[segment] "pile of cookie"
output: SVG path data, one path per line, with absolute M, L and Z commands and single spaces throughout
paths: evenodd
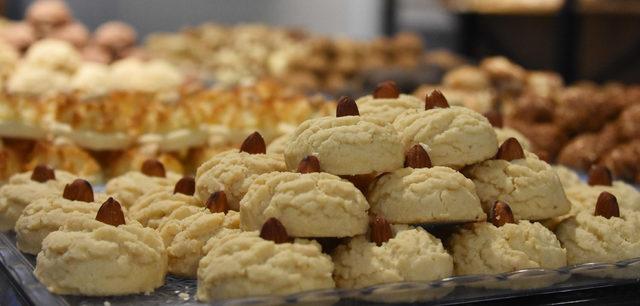
M 336 115 L 305 120 L 283 139 L 267 145 L 260 133 L 252 133 L 236 148 L 216 154 L 198 167 L 195 177 L 183 177 L 166 169 L 160 161 L 148 158 L 139 169 L 109 180 L 104 193 L 93 193 L 90 183 L 65 172 L 40 165 L 32 171 L 13 176 L 8 184 L 0 188 L 0 219 L 3 230 L 15 230 L 20 251 L 37 255 L 36 276 L 52 293 L 94 296 L 120 295 L 150 292 L 162 285 L 167 273 L 180 277 L 197 279 L 198 300 L 207 301 L 262 295 L 285 295 L 304 291 L 335 288 L 353 289 L 394 282 L 427 282 L 456 275 L 505 273 L 530 268 L 552 269 L 588 262 L 613 262 L 640 256 L 640 193 L 631 186 L 613 179 L 606 167 L 593 167 L 586 185 L 568 168 L 554 168 L 524 148 L 513 136 L 500 142 L 488 118 L 466 107 L 450 106 L 442 92 L 433 91 L 422 100 L 401 93 L 392 81 L 379 84 L 374 93 L 355 100 L 343 96 L 336 105 Z M 532 287 L 550 284 L 530 283 Z
M 586 172 L 594 164 L 602 165 L 611 169 L 615 175 L 627 180 L 636 181 L 640 170 L 637 165 L 640 155 L 640 144 L 637 119 L 640 108 L 637 103 L 640 99 L 640 88 L 636 85 L 624 85 L 617 83 L 598 85 L 588 82 L 580 82 L 566 87 L 561 77 L 558 73 L 543 71 L 528 71 L 503 57 L 492 57 L 484 60 L 477 66 L 463 66 L 452 70 L 444 76 L 441 88 L 452 104 L 466 106 L 482 113 L 499 112 L 504 116 L 504 124 L 526 135 L 532 142 L 532 151 L 542 158 L 550 162 L 556 162 Z M 416 91 L 416 96 L 422 96 L 433 89 L 435 85 L 426 85 Z

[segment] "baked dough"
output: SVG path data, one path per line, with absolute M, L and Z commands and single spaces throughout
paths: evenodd
M 405 150 L 416 144 L 423 144 L 429 155 L 434 166 L 446 166 L 454 168 L 459 168 L 489 159 L 497 153 L 498 149 L 497 136 L 489 121 L 482 115 L 464 107 L 452 106 L 448 108 L 436 108 L 425 111 L 421 110 L 411 110 L 404 113 L 396 119 L 393 125 L 400 134 L 401 140 Z
M 560 216 L 569 212 L 570 208 L 570 203 L 566 196 L 555 170 L 545 162 L 539 159 L 533 153 L 525 152 L 525 158 L 510 161 L 495 159 L 484 161 L 465 170 L 465 176 L 473 180 L 485 212 L 488 212 L 492 205 L 498 200 L 509 204 L 516 219 L 533 220 L 540 220 Z
M 109 180 L 106 186 L 106 193 L 115 197 L 123 207 L 130 208 L 136 201 L 139 198 L 146 193 L 157 189 L 172 188 L 181 177 L 180 175 L 168 171 L 165 177 L 148 176 L 138 171 L 131 171 L 122 175 Z
M 204 203 L 195 197 L 179 193 L 174 193 L 174 186 L 155 189 L 155 190 L 146 193 L 136 200 L 133 205 L 129 208 L 128 217 L 139 222 L 144 226 L 156 229 L 164 222 L 166 221 L 172 212 L 180 207 L 188 205 L 198 207 L 204 207 Z
M 551 167 L 553 167 L 557 174 L 563 187 L 565 188 L 565 192 L 569 188 L 576 186 L 585 184 L 580 178 L 576 172 L 564 166 L 560 165 L 555 165 Z
M 127 220 L 127 225 L 112 226 L 90 218 L 69 220 L 61 229 L 48 235 L 43 242 L 43 251 L 38 254 L 34 273 L 37 279 L 46 286 L 48 290 L 56 294 L 62 294 L 92 296 L 105 296 L 141 293 L 149 293 L 164 284 L 167 267 L 167 256 L 160 236 L 154 230 L 142 227 L 139 223 Z
M 367 230 L 369 218 L 367 212 L 369 206 L 364 196 L 353 184 L 336 176 L 326 173 L 309 173 L 305 174 L 285 172 L 274 172 L 257 177 L 240 203 L 240 212 L 241 228 L 246 231 L 259 230 L 268 219 L 277 218 L 285 227 L 290 237 L 348 237 L 364 234 Z
M 271 241 L 260 238 L 258 231 L 248 232 L 241 232 L 226 230 L 232 232 L 222 233 L 208 241 L 204 249 L 207 254 L 199 263 L 197 292 L 198 300 L 205 301 L 263 295 L 284 295 L 311 290 L 328 289 L 335 287 L 332 277 L 334 266 L 329 256 L 322 253 L 320 245 L 315 242 L 297 238 L 294 243 L 285 243 L 277 244 Z
M 49 180 L 43 183 L 31 180 L 32 171 L 22 173 L 14 175 L 10 178 L 8 183 L 0 188 L 0 231 L 6 231 L 13 230 L 16 222 L 26 206 L 38 199 L 50 197 L 58 197 L 62 195 L 62 192 L 66 184 L 72 182 L 76 177 L 69 173 L 59 170 L 55 170 L 55 180 Z
M 402 167 L 404 159 L 404 151 L 396 132 L 390 125 L 382 126 L 358 116 L 344 116 L 342 117 L 325 117 L 308 120 L 301 124 L 292 135 L 285 151 L 285 160 L 289 169 L 296 169 L 300 161 L 307 156 L 313 155 L 319 158 L 321 169 L 326 172 L 337 175 L 353 175 L 392 171 Z
M 560 221 L 576 215 L 583 211 L 593 213 L 595 205 L 600 194 L 605 191 L 614 195 L 620 208 L 640 212 L 640 193 L 633 186 L 621 181 L 614 181 L 611 186 L 598 185 L 592 186 L 584 184 L 574 186 L 566 189 L 566 194 L 571 203 L 571 211 L 567 214 L 555 219 L 556 221 Z
M 494 127 L 494 131 L 496 132 L 498 143 L 500 145 L 506 140 L 510 138 L 515 138 L 519 142 L 523 149 L 527 150 L 531 150 L 531 143 L 529 139 L 525 136 L 519 132 L 511 128 L 507 127 L 498 128 Z
M 428 223 L 446 223 L 484 221 L 487 217 L 483 211 L 473 182 L 465 177 L 459 172 L 447 167 L 436 166 L 432 168 L 404 168 L 385 174 L 372 184 L 369 189 L 368 198 L 372 212 L 383 215 L 385 219 L 391 223 L 409 224 Z
M 158 230 L 166 248 L 168 259 L 168 272 L 174 275 L 191 278 L 196 278 L 198 265 L 201 258 L 205 255 L 202 249 L 208 240 L 213 237 L 223 228 L 235 229 L 239 229 L 239 216 L 238 212 L 230 211 L 225 215 L 224 213 L 211 213 L 207 208 L 199 208 L 197 212 L 187 216 L 186 210 L 190 210 L 196 208 L 191 206 L 185 206 L 181 211 L 179 209 L 173 212 Z
M 554 269 L 566 266 L 567 262 L 567 253 L 553 233 L 540 224 L 523 220 L 516 224 L 508 223 L 498 228 L 490 223 L 475 223 L 468 229 L 463 229 L 459 232 L 454 234 L 449 241 L 450 249 L 452 251 L 456 275 L 479 274 L 494 274 L 511 272 L 523 269 L 536 268 Z
M 360 115 L 364 117 L 384 125 L 392 124 L 398 115 L 407 110 L 414 109 L 424 109 L 425 105 L 424 101 L 410 95 L 400 94 L 399 98 L 375 98 L 371 95 L 364 96 L 356 100 Z
M 225 191 L 229 205 L 234 210 L 238 210 L 239 203 L 253 181 L 258 175 L 275 171 L 284 171 L 286 168 L 281 155 L 263 154 L 251 154 L 233 149 L 216 155 L 203 164 L 197 169 L 196 176 L 196 195 L 202 202 L 206 201 L 211 194 L 217 191 Z
M 283 155 L 287 145 L 290 135 L 291 134 L 285 134 L 273 140 L 267 147 L 267 152 L 268 154 L 272 154 Z
M 608 219 L 600 216 L 595 216 L 593 211 L 583 211 L 561 223 L 556 232 L 558 238 L 567 250 L 568 264 L 572 265 L 593 262 L 616 262 L 622 260 L 640 257 L 640 235 L 637 230 L 640 226 L 640 213 L 620 208 L 621 217 L 612 217 Z M 590 207 L 595 208 L 595 200 Z
M 103 194 L 94 194 L 94 202 L 87 202 L 70 200 L 60 197 L 50 197 L 37 199 L 25 207 L 15 226 L 16 238 L 16 243 L 19 250 L 25 253 L 36 255 L 41 251 L 44 238 L 51 233 L 58 230 L 63 225 L 71 220 L 82 219 L 93 219 L 101 205 L 108 197 Z
M 334 277 L 337 287 L 352 289 L 361 288 L 384 283 L 411 281 L 428 281 L 437 280 L 451 276 L 453 272 L 453 260 L 443 247 L 442 242 L 420 227 L 397 226 L 391 226 L 396 236 L 380 246 L 368 240 L 366 236 L 362 235 L 355 237 L 346 245 L 342 245 L 337 248 L 333 256 L 335 266 Z

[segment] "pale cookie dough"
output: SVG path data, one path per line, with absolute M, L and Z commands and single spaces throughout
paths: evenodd
M 564 187 L 566 192 L 568 188 L 581 185 L 585 185 L 585 182 L 583 182 L 575 171 L 564 166 L 560 165 L 556 165 L 552 166 L 557 174 L 563 187 Z
M 131 171 L 127 173 L 109 180 L 106 186 L 106 193 L 116 198 L 123 207 L 130 208 L 136 201 L 136 200 L 146 193 L 158 189 L 173 187 L 182 176 L 172 172 L 167 172 L 166 177 L 162 177 L 148 176 L 138 171 Z
M 93 219 L 101 205 L 107 198 L 104 194 L 94 194 L 95 202 L 72 201 L 59 197 L 41 198 L 26 206 L 16 223 L 15 228 L 18 249 L 23 252 L 34 255 L 41 251 L 42 246 L 42 242 L 47 235 L 57 230 L 63 225 L 71 220 L 82 219 Z
M 290 136 L 289 134 L 285 134 L 273 140 L 267 147 L 267 152 L 268 154 L 272 154 L 283 155 L 287 145 Z
M 545 162 L 539 159 L 533 153 L 525 152 L 526 158 L 509 161 L 495 159 L 484 161 L 465 170 L 465 176 L 473 180 L 485 212 L 489 211 L 492 205 L 498 200 L 508 203 L 511 208 L 516 219 L 531 220 L 541 220 L 560 216 L 569 212 L 571 205 L 566 196 L 555 170 Z
M 7 184 L 0 187 L 0 231 L 8 231 L 13 229 L 17 220 L 26 206 L 38 199 L 50 197 L 57 197 L 61 196 L 65 185 L 77 178 L 73 175 L 62 170 L 55 170 L 55 180 L 49 180 L 43 183 L 31 180 L 32 171 L 18 174 L 12 176 Z
M 640 213 L 620 208 L 621 217 L 613 217 L 609 219 L 599 216 L 594 216 L 594 211 L 584 211 L 560 224 L 556 232 L 558 238 L 567 250 L 568 261 L 569 265 L 593 262 L 613 262 L 640 257 L 640 234 L 638 230 L 640 226 Z M 596 206 L 594 201 L 591 207 Z
M 326 117 L 308 120 L 302 123 L 293 134 L 285 151 L 285 160 L 289 169 L 296 169 L 300 161 L 307 156 L 314 155 L 319 159 L 321 169 L 325 172 L 337 175 L 353 175 L 392 171 L 402 167 L 404 159 L 404 150 L 396 132 L 390 125 L 382 126 L 358 116 L 345 116 L 343 117 Z
M 204 203 L 195 197 L 179 193 L 173 193 L 174 187 L 163 187 L 147 193 L 137 199 L 133 205 L 129 209 L 127 216 L 130 218 L 139 222 L 144 226 L 156 229 L 166 221 L 173 211 L 183 206 L 187 206 L 204 207 Z
M 355 237 L 346 245 L 342 245 L 337 248 L 333 256 L 335 266 L 334 277 L 337 287 L 352 289 L 361 288 L 384 283 L 411 281 L 429 281 L 441 279 L 451 276 L 453 272 L 453 260 L 443 247 L 442 242 L 420 227 L 415 228 L 406 226 L 392 226 L 395 237 L 379 246 L 369 240 L 363 235 Z
M 69 222 L 59 230 L 52 233 L 43 240 L 43 250 L 38 256 L 34 273 L 37 279 L 55 294 L 62 294 L 92 296 L 106 296 L 153 292 L 157 288 L 163 285 L 167 268 L 167 256 L 161 239 L 154 230 L 143 227 L 135 221 L 127 221 L 127 225 L 112 226 L 93 219 L 77 219 Z
M 592 186 L 584 184 L 571 187 L 566 189 L 566 194 L 571 203 L 571 210 L 569 213 L 558 218 L 558 221 L 574 216 L 583 211 L 593 213 L 594 211 L 595 205 L 600 194 L 605 191 L 614 195 L 620 208 L 640 212 L 640 193 L 633 186 L 621 181 L 614 181 L 611 186 L 598 185 Z
M 211 194 L 217 191 L 225 191 L 229 206 L 234 210 L 238 210 L 239 203 L 253 181 L 258 175 L 275 171 L 285 171 L 286 168 L 281 155 L 265 154 L 251 154 L 234 149 L 217 154 L 199 167 L 196 174 L 196 195 L 202 202 L 206 201 Z
M 424 109 L 425 105 L 424 101 L 410 95 L 401 94 L 398 98 L 375 98 L 371 95 L 363 96 L 356 101 L 361 116 L 377 122 L 383 125 L 392 124 L 397 117 L 406 110 L 415 109 Z
M 523 220 L 516 224 L 508 223 L 498 228 L 490 223 L 474 223 L 470 229 L 463 229 L 452 236 L 449 243 L 453 256 L 456 275 L 481 274 L 494 274 L 511 272 L 523 269 L 536 268 L 554 269 L 566 266 L 567 262 L 567 253 L 553 233 L 539 223 L 533 223 Z
M 421 110 L 407 111 L 397 118 L 393 125 L 400 134 L 401 140 L 405 150 L 416 144 L 423 144 L 429 155 L 434 166 L 446 166 L 454 168 L 459 168 L 489 159 L 497 153 L 498 145 L 496 133 L 487 119 L 482 115 L 464 107 L 452 106 L 448 108 L 436 108 L 425 111 Z
M 508 127 L 498 128 L 494 126 L 494 130 L 496 133 L 499 146 L 506 140 L 510 138 L 515 138 L 519 142 L 523 149 L 527 150 L 531 150 L 531 143 L 529 139 L 525 136 L 519 132 L 515 130 Z
M 445 223 L 481 221 L 486 219 L 473 182 L 465 177 L 459 172 L 447 167 L 437 167 L 430 168 L 403 168 L 384 175 L 377 180 L 369 189 L 368 198 L 372 212 L 383 215 L 390 223 L 410 224 L 425 223 Z
M 322 253 L 320 245 L 315 242 L 301 239 L 297 239 L 294 243 L 285 243 L 279 244 L 260 238 L 258 232 L 248 232 L 221 234 L 209 240 L 204 250 L 209 253 L 199 262 L 197 292 L 198 300 L 203 301 L 266 295 L 285 295 L 305 291 L 335 288 L 332 276 L 334 266 L 329 256 Z
M 349 237 L 363 234 L 367 231 L 369 218 L 367 213 L 369 206 L 364 196 L 353 184 L 336 176 L 326 173 L 309 173 L 305 174 L 285 172 L 274 172 L 257 177 L 240 203 L 240 214 L 241 228 L 246 231 L 259 230 L 268 218 L 276 218 L 284 225 L 290 237 Z
M 216 235 L 222 228 L 235 229 L 239 229 L 239 216 L 238 212 L 230 211 L 225 215 L 224 213 L 211 213 L 207 208 L 201 208 L 199 212 L 182 218 L 183 213 L 177 210 L 169 216 L 169 220 L 164 223 L 158 230 L 162 238 L 166 248 L 168 257 L 168 272 L 174 275 L 192 278 L 196 278 L 198 265 L 201 258 L 205 255 L 202 249 L 208 240 Z

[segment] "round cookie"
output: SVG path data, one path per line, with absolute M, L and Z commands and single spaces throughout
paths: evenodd
M 402 166 L 403 156 L 403 149 L 396 131 L 389 125 L 383 126 L 359 116 L 358 107 L 352 99 L 343 97 L 338 104 L 337 117 L 323 117 L 308 120 L 299 125 L 292 135 L 285 151 L 285 161 L 289 169 L 295 169 L 303 158 L 312 155 L 319 159 L 322 171 L 337 175 L 363 175 L 381 172 L 392 171 Z
M 576 172 L 564 166 L 560 165 L 552 165 L 557 174 L 563 187 L 564 187 L 568 197 L 569 197 L 568 192 L 568 188 L 576 186 L 584 185 L 584 182 L 580 178 Z
M 272 154 L 283 155 L 287 145 L 290 136 L 289 134 L 285 134 L 275 139 L 267 146 L 266 151 L 267 154 Z
M 571 265 L 592 262 L 616 262 L 622 260 L 640 257 L 640 235 L 638 231 L 640 224 L 640 212 L 619 208 L 615 197 L 609 193 L 603 192 L 596 201 L 595 211 L 584 210 L 577 213 L 577 215 L 566 220 L 559 225 L 556 232 L 558 238 L 567 250 L 568 263 Z M 601 206 L 610 206 L 605 209 Z M 637 274 L 632 277 L 637 278 Z
M 240 214 L 241 228 L 246 231 L 259 230 L 268 218 L 276 218 L 282 222 L 287 229 L 289 235 L 295 237 L 349 237 L 365 233 L 367 228 L 369 206 L 364 196 L 353 184 L 334 175 L 326 173 L 306 173 L 274 172 L 257 177 L 240 203 Z
M 335 287 L 332 275 L 334 267 L 330 257 L 322 253 L 320 245 L 313 241 L 298 239 L 292 243 L 277 243 L 261 238 L 257 231 L 249 232 L 239 232 L 231 230 L 227 230 L 208 241 L 204 249 L 207 254 L 199 263 L 197 294 L 198 300 L 204 301 L 265 295 L 284 295 L 311 290 L 328 289 Z
M 164 284 L 165 275 L 167 270 L 167 256 L 161 239 L 156 231 L 143 227 L 135 221 L 128 221 L 126 225 L 121 211 L 122 221 L 112 225 L 88 218 L 70 220 L 61 229 L 50 234 L 43 242 L 43 250 L 38 255 L 34 273 L 37 279 L 46 286 L 48 290 L 56 294 L 94 296 L 105 296 L 141 293 L 149 293 Z M 100 212 L 92 217 L 100 218 Z M 99 211 L 104 212 L 104 204 Z
M 448 254 L 439 240 L 420 227 L 415 228 L 407 226 L 393 226 L 389 231 L 389 239 L 379 245 L 370 241 L 366 236 L 362 235 L 352 238 L 348 244 L 339 246 L 334 252 L 333 257 L 335 266 L 334 277 L 337 287 L 352 289 L 367 287 L 378 284 L 409 281 L 429 281 L 441 279 L 451 276 L 453 271 L 453 258 Z
M 175 187 L 169 187 L 159 188 L 146 193 L 138 199 L 129 209 L 127 216 L 132 219 L 140 222 L 143 226 L 155 229 L 159 228 L 163 223 L 167 221 L 170 215 L 177 209 L 184 206 L 203 207 L 202 201 L 192 195 L 195 188 L 193 178 L 185 177 L 177 182 Z M 179 190 L 183 181 L 190 181 L 192 185 L 191 190 L 186 192 Z
M 439 102 L 443 104 L 426 110 L 412 110 L 404 112 L 394 121 L 393 125 L 400 134 L 401 141 L 405 149 L 417 144 L 425 145 L 434 166 L 445 166 L 455 168 L 461 168 L 490 158 L 497 153 L 498 145 L 496 133 L 487 119 L 479 113 L 464 107 L 453 106 L 449 107 L 443 95 L 437 94 Z M 437 98 L 429 98 L 436 95 L 437 91 L 427 96 L 427 103 Z
M 57 197 L 61 196 L 65 185 L 75 179 L 73 175 L 64 171 L 58 170 L 52 170 L 45 166 L 39 166 L 33 171 L 13 175 L 7 184 L 0 187 L 0 231 L 6 231 L 13 230 L 15 224 L 25 207 L 36 200 L 49 197 Z
M 569 212 L 571 205 L 565 194 L 559 179 L 554 169 L 545 162 L 539 159 L 534 154 L 527 152 L 525 154 L 515 139 L 511 138 L 503 144 L 497 158 L 485 161 L 470 167 L 464 171 L 465 176 L 473 180 L 485 212 L 489 210 L 495 201 L 503 201 L 509 203 L 516 218 L 526 220 L 541 220 L 560 216 Z M 518 152 L 517 156 L 507 156 L 514 150 Z M 504 152 L 505 156 L 500 157 Z
M 416 145 L 407 152 L 405 164 L 407 167 L 382 175 L 370 187 L 367 197 L 371 207 L 371 212 L 382 215 L 390 222 L 404 224 L 469 222 L 485 220 L 486 216 L 482 209 L 474 183 L 459 172 L 450 168 L 437 166 L 430 168 L 430 161 L 419 165 L 415 158 L 429 161 L 428 155 L 422 146 Z
M 517 271 L 522 269 L 535 268 L 556 269 L 567 265 L 566 250 L 561 247 L 560 243 L 553 233 L 540 224 L 522 220 L 516 224 L 508 223 L 498 227 L 490 223 L 475 223 L 453 235 L 448 243 L 452 252 L 456 275 L 481 274 L 494 274 Z
M 180 178 L 178 174 L 170 172 L 166 174 L 163 164 L 154 160 L 148 160 L 143 163 L 143 168 L 140 172 L 136 171 L 130 171 L 123 175 L 114 178 L 108 181 L 106 185 L 106 193 L 113 196 L 118 199 L 122 206 L 129 208 L 144 194 L 153 190 L 173 187 Z
M 523 149 L 530 151 L 532 147 L 529 139 L 518 131 L 508 127 L 501 127 L 503 128 L 493 127 L 496 134 L 499 146 L 505 141 L 510 138 L 515 138 L 522 145 Z
M 397 117 L 406 110 L 417 109 L 422 109 L 424 106 L 424 102 L 417 98 L 410 95 L 401 94 L 397 97 L 393 98 L 377 98 L 372 95 L 363 96 L 356 100 L 360 114 L 363 117 L 379 123 L 382 125 L 392 124 Z
M 232 150 L 227 151 L 217 154 L 199 167 L 196 173 L 196 196 L 202 201 L 206 201 L 211 194 L 217 191 L 225 191 L 231 209 L 238 210 L 239 203 L 249 188 L 254 179 L 261 174 L 277 171 L 284 171 L 286 168 L 281 155 L 269 154 L 265 154 L 266 150 L 262 137 L 255 133 L 243 142 L 243 147 L 249 148 L 244 151 Z M 250 153 L 252 147 L 256 147 L 260 149 Z
M 168 219 L 158 230 L 164 242 L 168 257 L 168 272 L 174 275 L 192 278 L 196 278 L 198 265 L 201 258 L 205 255 L 202 249 L 209 239 L 216 236 L 220 230 L 225 228 L 230 229 L 239 229 L 239 213 L 230 210 L 227 214 L 223 213 L 211 213 L 207 208 L 202 208 L 197 212 L 185 217 L 185 213 L 177 210 L 170 215 Z

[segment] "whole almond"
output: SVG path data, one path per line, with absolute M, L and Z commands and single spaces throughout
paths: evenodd
M 76 179 L 71 183 L 66 185 L 63 191 L 63 198 L 74 201 L 93 202 L 94 200 L 93 190 L 91 185 L 88 181 L 81 179 Z
M 525 158 L 524 151 L 520 143 L 515 138 L 511 137 L 504 141 L 502 145 L 500 146 L 495 159 L 500 159 L 508 161 L 516 160 Z
M 272 241 L 278 244 L 283 243 L 291 242 L 292 240 L 288 235 L 286 229 L 282 223 L 278 219 L 274 218 L 269 218 L 263 225 L 260 232 L 260 237 L 266 240 Z
M 307 173 L 320 172 L 320 164 L 319 160 L 316 156 L 310 155 L 302 159 L 298 166 L 297 172 L 302 173 Z
M 369 224 L 370 228 L 370 240 L 378 246 L 380 246 L 384 243 L 390 240 L 393 236 L 393 232 L 389 223 L 381 216 L 374 214 L 370 216 Z
M 377 99 L 394 99 L 399 97 L 400 93 L 396 83 L 393 81 L 385 81 L 380 83 L 376 86 L 376 87 L 373 94 L 373 97 Z
M 405 158 L 404 167 L 417 168 L 428 168 L 432 167 L 432 163 L 428 154 L 421 144 L 416 144 L 409 149 L 405 154 Z
M 484 115 L 488 120 L 492 126 L 498 128 L 502 128 L 503 126 L 503 118 L 499 111 L 493 110 L 491 110 L 484 114 Z
M 260 133 L 254 132 L 247 137 L 243 142 L 240 148 L 240 152 L 245 152 L 251 154 L 266 154 L 266 145 L 264 140 Z
M 166 172 L 164 166 L 159 160 L 155 159 L 148 159 L 143 162 L 143 163 L 141 167 L 141 172 L 146 175 L 148 176 L 157 177 L 166 177 Z
M 103 223 L 115 226 L 126 224 L 123 211 L 122 211 L 120 203 L 111 197 L 109 197 L 101 206 L 98 211 L 95 219 Z
M 55 180 L 55 171 L 47 165 L 41 165 L 43 164 L 39 165 L 38 165 L 34 168 L 30 179 L 38 182 L 43 183 L 49 180 Z
M 592 165 L 589 171 L 588 176 L 588 184 L 592 186 L 599 185 L 608 186 L 612 186 L 612 175 L 610 171 L 607 167 L 599 165 Z
M 173 194 L 179 193 L 191 196 L 195 193 L 195 179 L 192 177 L 188 176 L 180 179 L 175 185 Z
M 606 191 L 599 194 L 597 201 L 594 214 L 596 216 L 601 216 L 609 220 L 612 217 L 620 217 L 619 206 L 616 197 L 612 194 Z
M 436 108 L 448 108 L 450 107 L 446 98 L 439 90 L 433 90 L 432 92 L 428 94 L 425 98 L 425 110 L 428 110 Z
M 210 195 L 205 204 L 211 213 L 227 213 L 230 209 L 226 195 L 224 191 L 216 191 Z
M 511 223 L 516 223 L 514 216 L 511 209 L 509 205 L 505 203 L 500 201 L 496 201 L 491 209 L 489 218 L 491 223 L 497 227 L 503 226 L 504 224 Z
M 355 101 L 351 98 L 346 96 L 342 96 L 338 101 L 336 111 L 336 117 L 351 116 L 359 116 L 359 110 L 357 105 Z

